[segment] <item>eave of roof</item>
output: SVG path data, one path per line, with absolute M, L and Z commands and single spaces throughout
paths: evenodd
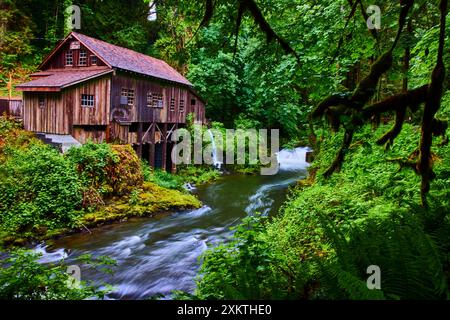
M 16 89 L 22 91 L 60 91 L 63 89 L 92 79 L 109 74 L 114 72 L 114 70 L 108 69 L 98 69 L 92 70 L 86 69 L 84 70 L 65 70 L 67 71 L 55 70 L 51 75 L 47 75 L 52 72 L 50 71 L 43 72 L 42 76 L 35 80 L 30 81 L 16 86 Z M 35 76 L 40 74 L 38 72 Z

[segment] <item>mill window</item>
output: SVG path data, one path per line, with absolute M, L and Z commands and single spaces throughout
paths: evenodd
M 184 99 L 180 99 L 180 103 L 179 108 L 180 113 L 183 113 L 184 111 Z
M 86 66 L 87 64 L 87 54 L 86 50 L 80 50 L 79 55 L 79 66 Z
M 160 93 L 153 93 L 153 107 L 158 108 L 163 108 L 163 95 Z
M 81 106 L 84 107 L 94 107 L 94 95 L 82 94 L 81 97 Z
M 175 99 L 173 98 L 171 98 L 170 105 L 170 110 L 172 113 L 175 109 Z
M 91 57 L 91 65 L 97 65 L 98 61 L 98 60 L 97 56 L 93 55 Z
M 135 90 L 122 88 L 121 93 L 121 95 L 120 104 L 124 105 L 126 104 L 132 106 L 134 105 L 135 98 L 134 91 Z
M 147 92 L 147 107 L 153 107 L 153 94 L 151 92 Z
M 66 53 L 65 58 L 65 65 L 68 66 L 73 66 L 73 52 L 72 50 L 68 50 Z
M 134 105 L 134 101 L 135 97 L 134 94 L 134 90 L 129 89 L 128 92 L 127 104 L 131 106 Z

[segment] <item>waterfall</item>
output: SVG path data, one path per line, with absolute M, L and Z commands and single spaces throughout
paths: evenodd
M 306 169 L 309 165 L 306 160 L 306 154 L 312 150 L 307 147 L 299 147 L 301 148 L 296 148 L 292 150 L 282 149 L 277 155 L 278 162 L 280 166 L 280 170 L 285 171 L 295 171 L 302 170 Z
M 212 155 L 213 165 L 216 169 L 220 170 L 222 165 L 222 162 L 218 161 L 217 156 L 217 151 L 215 142 L 214 137 L 214 136 L 211 130 L 208 130 L 208 132 L 211 138 L 212 151 Z

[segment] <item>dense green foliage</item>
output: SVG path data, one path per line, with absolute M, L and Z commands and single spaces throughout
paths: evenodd
M 81 209 L 82 199 L 81 190 L 82 186 L 75 168 L 62 156 L 55 149 L 43 144 L 21 129 L 17 123 L 1 117 L 0 125 L 0 221 L 1 229 L 13 234 L 26 234 L 30 233 L 45 234 L 47 229 L 54 229 L 61 226 L 74 226 L 76 220 L 80 214 L 78 210 Z
M 63 265 L 62 261 L 55 265 L 48 266 L 38 262 L 39 255 L 22 249 L 10 252 L 8 258 L 0 261 L 0 299 L 5 300 L 78 300 L 90 298 L 103 298 L 107 290 L 100 290 L 90 284 L 84 283 L 76 284 L 73 279 L 66 271 L 67 267 Z
M 21 240 L 43 239 L 76 229 L 124 219 L 133 216 L 153 215 L 165 211 L 200 207 L 201 203 L 193 196 L 173 189 L 185 190 L 181 186 L 186 182 L 200 183 L 212 180 L 218 177 L 218 173 L 210 169 L 192 169 L 180 177 L 160 171 L 153 172 L 147 165 L 142 164 L 130 145 L 95 144 L 90 142 L 80 147 L 70 149 L 64 154 L 36 139 L 31 133 L 24 131 L 19 123 L 0 116 L 0 238 L 5 244 L 21 242 Z
M 186 166 L 178 169 L 176 175 L 162 170 L 154 170 L 146 163 L 142 161 L 142 165 L 144 176 L 144 180 L 148 182 L 152 182 L 161 187 L 171 189 L 184 190 L 184 185 L 187 183 L 197 185 L 209 183 L 218 180 L 220 177 L 220 172 L 209 167 L 195 166 Z
M 449 242 L 450 230 L 449 210 L 450 206 L 450 166 L 449 147 L 436 148 L 436 179 L 432 185 L 430 208 L 424 209 L 419 206 L 418 178 L 413 171 L 406 168 L 399 170 L 399 165 L 389 159 L 410 154 L 416 147 L 417 129 L 408 124 L 390 151 L 386 152 L 374 143 L 372 129 L 367 126 L 360 132 L 341 171 L 328 180 L 321 178 L 320 173 L 332 161 L 334 150 L 338 147 L 342 133 L 327 137 L 321 146 L 321 152 L 309 172 L 318 176 L 314 184 L 303 183 L 291 190 L 289 199 L 277 217 L 268 224 L 257 221 L 247 229 L 247 221 L 239 228 L 234 241 L 207 253 L 202 268 L 203 277 L 199 279 L 198 296 L 202 298 L 274 298 L 395 299 L 417 299 L 446 298 L 448 293 Z M 367 277 L 366 268 L 371 265 L 378 265 L 381 269 L 381 290 L 368 290 L 366 284 Z M 383 126 L 377 132 L 385 131 L 387 127 Z M 255 270 L 265 270 L 261 274 Z
M 80 191 L 81 185 L 74 167 L 68 162 L 53 148 L 38 143 L 25 150 L 14 150 L 6 162 L 0 164 L 0 174 L 2 178 L 0 185 L 0 221 L 2 228 L 13 232 L 22 233 L 29 231 L 45 232 L 45 230 L 32 230 L 41 227 L 52 229 L 63 226 L 73 226 L 80 213 L 76 210 L 81 209 L 82 196 Z
M 66 153 L 65 158 L 78 170 L 83 187 L 83 206 L 94 206 L 103 202 L 102 199 L 106 197 L 128 195 L 133 191 L 140 188 L 143 182 L 143 175 L 139 160 L 130 145 L 111 145 L 104 143 L 97 144 L 89 142 L 79 148 L 72 148 Z

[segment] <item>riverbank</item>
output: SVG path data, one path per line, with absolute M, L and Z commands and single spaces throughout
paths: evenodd
M 186 181 L 201 183 L 215 179 L 218 175 L 207 170 L 193 169 L 185 173 L 190 177 L 183 177 L 155 171 L 139 160 L 131 147 L 127 145 L 116 145 L 87 143 L 81 147 L 69 150 L 64 155 L 37 139 L 33 134 L 22 129 L 21 124 L 0 116 L 0 174 L 2 178 L 0 186 L 0 246 L 23 245 L 33 241 L 39 241 L 77 232 L 87 231 L 91 228 L 118 221 L 123 221 L 131 217 L 153 216 L 166 212 L 179 211 L 201 207 L 201 202 L 182 187 Z
M 309 181 L 292 188 L 287 200 L 276 217 L 268 221 L 255 215 L 238 228 L 231 242 L 213 249 L 205 254 L 196 292 L 196 298 L 203 299 L 442 299 L 448 298 L 449 274 L 450 222 L 449 218 L 450 198 L 450 146 L 443 144 L 432 149 L 435 175 L 429 195 L 429 208 L 420 207 L 420 178 L 411 168 L 404 166 L 401 160 L 414 156 L 420 132 L 417 127 L 405 123 L 402 131 L 388 151 L 377 145 L 377 139 L 391 128 L 384 124 L 374 131 L 369 124 L 357 132 L 340 171 L 326 180 L 323 174 L 333 161 L 343 139 L 343 132 L 326 136 L 310 170 L 311 175 Z M 381 269 L 381 290 L 371 290 L 367 285 L 369 266 Z M 434 146 L 441 144 L 441 137 L 436 137 Z
M 143 217 L 155 217 L 169 214 L 173 212 L 200 208 L 202 204 L 195 196 L 176 190 L 167 189 L 150 182 L 144 182 L 142 191 L 132 196 L 122 197 L 116 197 L 106 200 L 105 204 L 90 212 L 86 210 L 77 220 L 74 226 L 65 228 L 49 229 L 44 227 L 36 228 L 27 232 L 11 234 L 0 229 L 0 246 L 6 247 L 13 246 L 24 246 L 34 242 L 40 242 L 58 238 L 77 233 L 91 233 L 91 229 L 96 229 L 109 224 L 125 222 L 130 218 Z
M 270 216 L 276 215 L 279 208 L 286 199 L 286 190 L 300 179 L 305 179 L 308 164 L 304 162 L 304 152 L 303 156 L 298 158 L 298 166 L 289 166 L 290 170 L 281 170 L 278 174 L 273 176 L 226 174 L 216 181 L 212 183 L 198 185 L 192 192 L 203 204 L 201 208 L 156 215 L 152 218 L 129 218 L 126 223 L 113 223 L 93 230 L 92 234 L 87 232 L 77 233 L 40 244 L 34 250 L 43 254 L 40 261 L 47 263 L 56 262 L 63 258 L 66 264 L 77 264 L 77 257 L 90 253 L 94 259 L 106 255 L 117 262 L 113 276 L 87 269 L 82 269 L 84 279 L 98 283 L 107 283 L 116 287 L 107 297 L 113 299 L 147 299 L 160 293 L 167 298 L 173 297 L 173 290 L 180 290 L 192 293 L 195 289 L 195 282 L 200 266 L 200 258 L 207 249 L 228 242 L 234 232 L 234 228 L 249 214 L 256 212 Z

